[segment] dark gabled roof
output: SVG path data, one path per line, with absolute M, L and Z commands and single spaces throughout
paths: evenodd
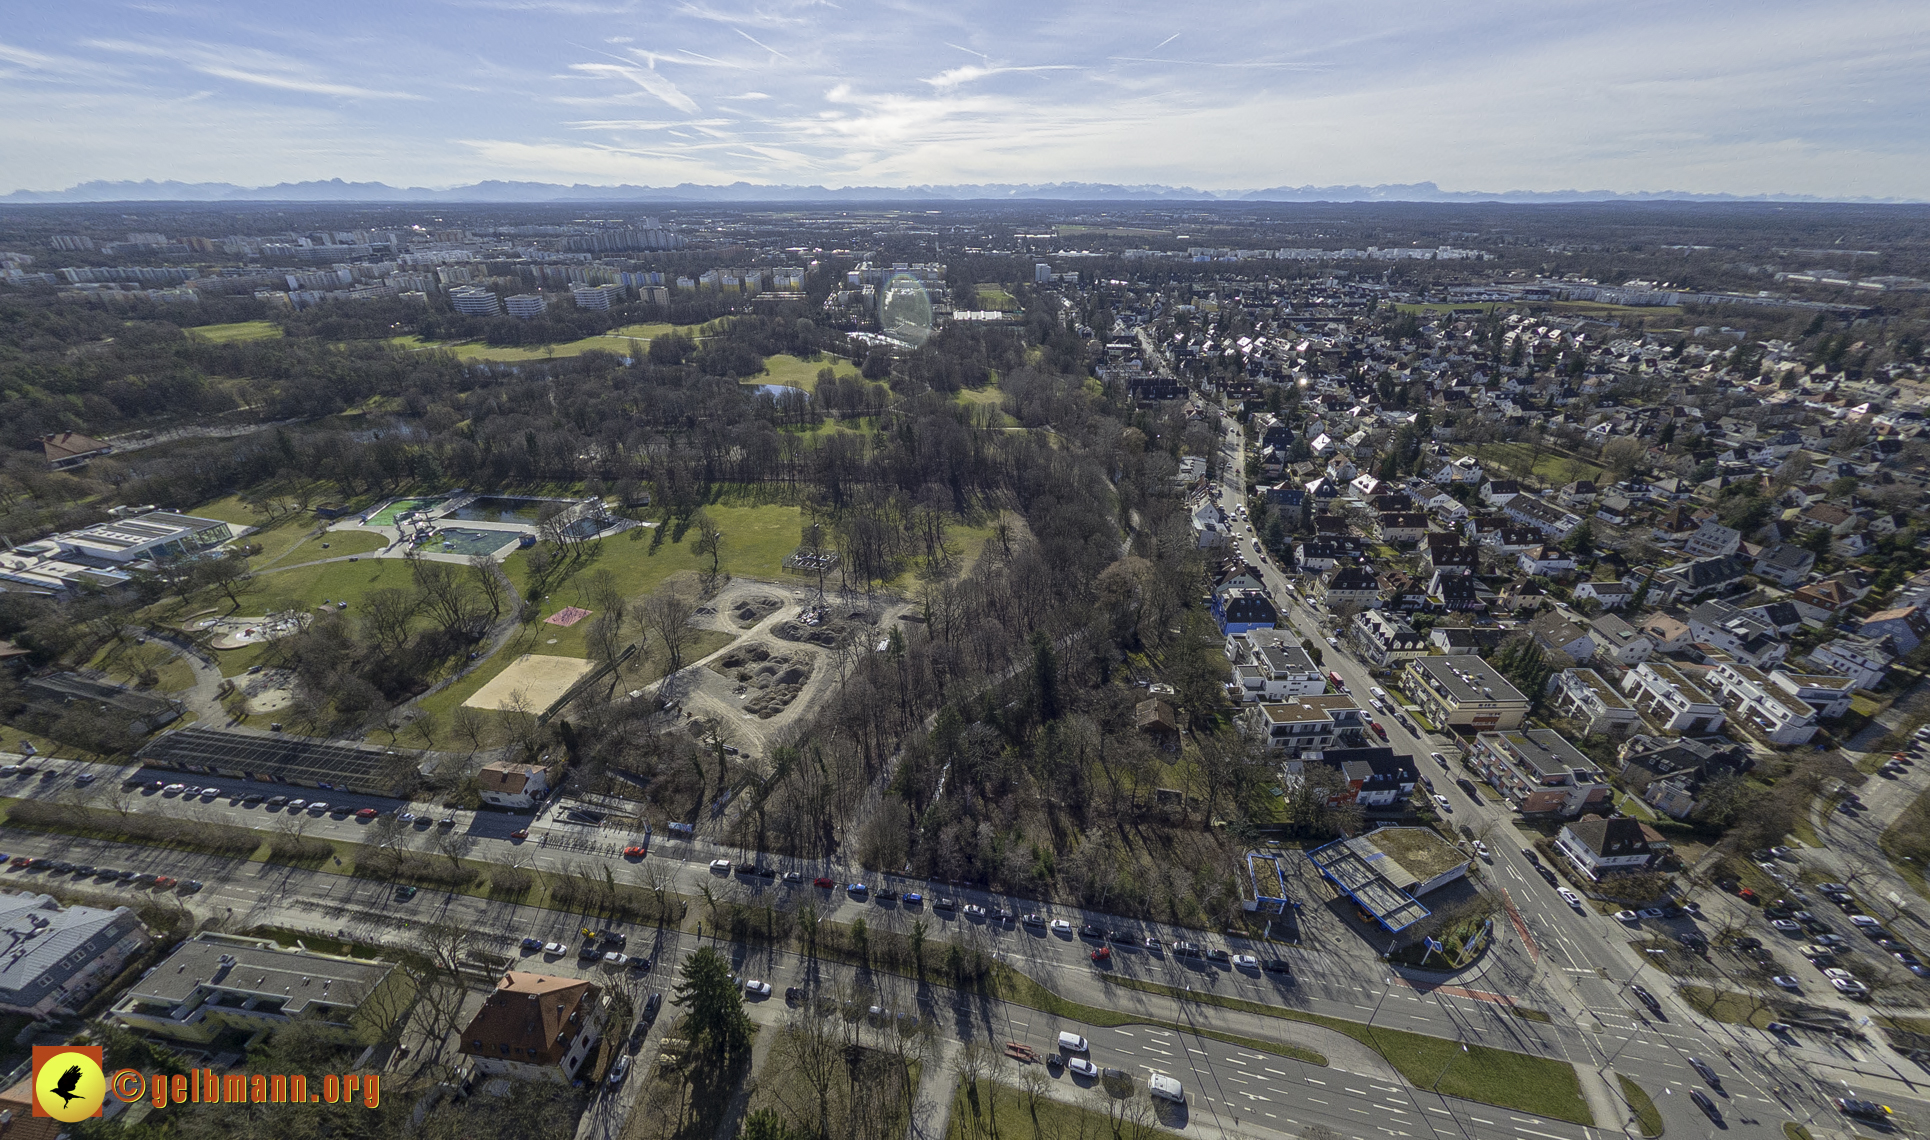
M 1327 588 L 1333 590 L 1373 591 L 1379 589 L 1379 583 L 1372 570 L 1362 566 L 1350 565 L 1336 568 Z
M 1694 590 L 1735 580 L 1750 572 L 1751 566 L 1750 560 L 1740 555 L 1727 555 L 1713 558 L 1696 560 L 1683 567 L 1670 569 L 1680 569 L 1682 580 Z
M 1650 854 L 1650 846 L 1639 822 L 1626 816 L 1611 819 L 1588 818 L 1567 826 L 1570 832 L 1599 857 L 1608 858 Z

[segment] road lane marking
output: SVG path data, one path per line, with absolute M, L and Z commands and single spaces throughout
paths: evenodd
M 1517 1127 L 1515 1131 L 1530 1135 L 1545 1138 L 1545 1140 L 1568 1140 L 1568 1138 L 1562 1137 L 1556 1135 L 1529 1129 Z
M 1324 1086 L 1327 1082 L 1311 1078 L 1303 1078 L 1309 1083 Z

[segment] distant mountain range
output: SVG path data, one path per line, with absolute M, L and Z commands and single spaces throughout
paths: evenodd
M 1185 187 L 1077 182 L 1034 184 L 976 184 L 891 187 L 842 187 L 771 185 L 738 182 L 726 185 L 680 184 L 673 187 L 570 185 L 536 182 L 486 181 L 442 190 L 330 179 L 250 188 L 227 183 L 188 183 L 176 181 L 91 181 L 58 191 L 18 190 L 0 197 L 3 204 L 119 202 L 346 202 L 531 203 L 560 202 L 751 203 L 958 201 L 1241 202 L 1374 202 L 1547 204 L 1609 202 L 1684 202 L 1865 203 L 1910 201 L 1901 199 L 1831 198 L 1789 194 L 1755 195 L 1707 194 L 1674 191 L 1634 192 L 1592 190 L 1478 192 L 1443 190 L 1434 183 L 1281 187 L 1244 191 L 1208 191 Z

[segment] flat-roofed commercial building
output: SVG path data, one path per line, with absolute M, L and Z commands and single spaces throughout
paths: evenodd
M 1485 732 L 1478 735 L 1467 760 L 1518 811 L 1526 815 L 1574 817 L 1584 811 L 1606 809 L 1612 792 L 1606 774 L 1588 757 L 1553 730 L 1537 729 L 1507 732 Z
M 184 943 L 134 984 L 111 1010 L 113 1018 L 129 1028 L 178 1041 L 205 1043 L 232 1029 L 251 1035 L 298 1022 L 341 1044 L 372 1044 L 388 1036 L 413 1003 L 414 987 L 406 972 L 393 962 L 360 960 L 282 947 L 269 940 L 205 932 Z
M 1529 711 L 1530 701 L 1482 658 L 1472 655 L 1443 656 L 1410 659 L 1399 673 L 1402 689 L 1415 701 L 1424 717 L 1440 727 L 1464 728 L 1478 732 L 1519 727 Z

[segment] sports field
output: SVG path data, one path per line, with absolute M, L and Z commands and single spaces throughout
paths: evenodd
M 534 654 L 525 654 L 517 658 L 463 702 L 464 706 L 494 711 L 520 708 L 532 712 L 541 712 L 565 693 L 581 678 L 595 667 L 588 659 Z
M 284 334 L 282 329 L 272 322 L 263 320 L 192 327 L 183 331 L 188 335 L 199 340 L 215 343 L 223 343 L 282 338 Z
M 608 333 L 550 345 L 530 346 L 493 346 L 481 343 L 451 343 L 427 341 L 415 336 L 390 338 L 389 344 L 407 350 L 446 349 L 466 361 L 518 362 L 576 356 L 588 351 L 599 350 L 622 356 L 636 356 L 646 350 L 650 340 L 675 328 L 694 336 L 698 325 L 675 326 L 664 322 L 623 326 Z

